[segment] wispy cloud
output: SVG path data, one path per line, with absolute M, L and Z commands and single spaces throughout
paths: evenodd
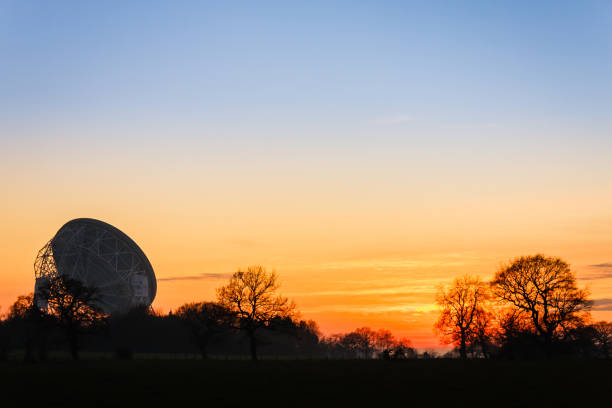
M 370 305 L 362 306 L 324 305 L 301 309 L 303 313 L 331 313 L 354 314 L 354 313 L 371 315 L 376 314 L 398 313 L 407 314 L 414 317 L 418 317 L 430 314 L 438 314 L 438 308 L 436 304 L 420 303 L 419 304 L 401 305 Z
M 377 295 L 400 295 L 405 296 L 413 294 L 420 294 L 432 292 L 431 287 L 424 287 L 426 288 L 411 286 L 403 286 L 399 287 L 380 288 L 368 289 L 353 289 L 339 290 L 315 291 L 293 294 L 296 296 L 352 296 Z
M 593 280 L 608 279 L 612 278 L 612 262 L 606 262 L 598 264 L 590 265 L 588 267 L 596 269 L 596 272 L 589 273 L 585 276 L 580 277 L 581 280 Z
M 157 281 L 172 281 L 193 280 L 197 280 L 220 279 L 229 279 L 232 275 L 232 273 L 199 273 L 201 274 L 193 275 L 178 276 L 172 277 L 158 278 Z
M 585 275 L 587 276 L 581 276 L 580 279 L 583 280 L 595 280 L 608 279 L 612 278 L 612 270 L 608 271 L 604 271 L 600 273 Z
M 612 311 L 612 298 L 601 298 L 599 299 L 595 299 L 594 301 L 593 310 L 600 311 Z
M 612 262 L 607 262 L 598 264 L 590 265 L 589 265 L 590 267 L 599 268 L 612 268 Z
M 468 259 L 442 259 L 418 260 L 397 258 L 399 259 L 370 259 L 352 260 L 333 262 L 322 264 L 319 266 L 328 269 L 338 269 L 371 268 L 420 268 L 443 267 L 460 266 L 468 264 L 470 260 Z

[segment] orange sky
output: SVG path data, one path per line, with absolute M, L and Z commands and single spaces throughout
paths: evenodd
M 131 236 L 147 254 L 160 281 L 154 307 L 166 312 L 184 302 L 214 299 L 214 289 L 223 284 L 231 272 L 251 264 L 261 264 L 280 273 L 283 294 L 294 298 L 304 318 L 316 320 L 326 334 L 350 330 L 362 326 L 391 329 L 396 335 L 409 337 L 417 347 L 439 347 L 431 327 L 436 317 L 434 298 L 436 286 L 466 272 L 490 278 L 500 263 L 518 255 L 539 252 L 560 256 L 572 264 L 583 285 L 589 285 L 594 299 L 611 298 L 612 289 L 611 268 L 588 266 L 610 262 L 612 242 L 612 195 L 597 196 L 586 187 L 571 193 L 556 188 L 537 193 L 528 187 L 501 191 L 485 181 L 476 191 L 470 179 L 424 186 L 421 180 L 419 194 L 409 188 L 410 179 L 395 189 L 384 186 L 391 182 L 374 171 L 331 172 L 325 177 L 316 174 L 298 175 L 299 165 L 256 167 L 236 178 L 226 173 L 223 183 L 199 168 L 196 178 L 179 165 L 173 169 L 176 179 L 169 176 L 169 168 L 150 169 L 130 175 L 108 174 L 93 158 L 92 166 L 76 172 L 67 164 L 41 161 L 41 169 L 12 174 L 0 206 L 0 304 L 4 310 L 19 295 L 33 290 L 33 261 L 37 252 L 69 218 L 94 217 L 113 224 Z M 595 319 L 612 319 L 612 312 L 595 311 Z M 101 183 L 86 183 L 97 176 Z M 121 159 L 119 169 L 130 166 Z

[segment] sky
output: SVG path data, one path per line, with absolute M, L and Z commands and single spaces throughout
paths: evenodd
M 327 335 L 363 326 L 389 329 L 420 347 L 439 347 L 432 326 L 438 313 L 434 302 L 436 288 L 467 272 L 489 280 L 500 266 L 517 256 L 542 252 L 566 259 L 596 301 L 592 318 L 612 320 L 612 3 L 608 1 L 451 1 L 167 2 L 0 1 L 0 313 L 34 286 L 33 262 L 38 250 L 71 218 L 92 217 L 111 223 L 132 237 L 148 255 L 159 281 L 154 308 L 167 312 L 187 301 L 214 300 L 215 292 L 235 270 L 258 263 L 280 274 L 282 293 L 296 300 L 303 318 L 316 320 Z

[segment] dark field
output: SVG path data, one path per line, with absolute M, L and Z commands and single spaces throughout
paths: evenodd
M 116 360 L 57 361 L 30 364 L 14 362 L 0 364 L 0 385 L 2 392 L 2 407 L 33 406 L 45 407 L 86 406 L 108 407 L 117 406 L 266 406 L 270 407 L 315 406 L 430 406 L 551 407 L 612 406 L 612 361 L 582 361 L 520 362 L 437 360 L 382 361 L 327 360 L 266 360 L 256 364 L 248 361 L 153 360 L 114 361 Z

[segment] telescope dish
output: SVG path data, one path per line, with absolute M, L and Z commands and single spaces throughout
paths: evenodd
M 157 284 L 153 269 L 147 257 L 134 241 L 114 226 L 98 220 L 87 218 L 78 218 L 70 221 L 63 225 L 49 242 L 39 251 L 34 265 L 36 281 L 35 288 L 35 297 L 37 305 L 42 308 L 46 308 L 46 300 L 43 295 L 45 287 L 53 276 L 79 280 L 83 285 L 97 289 L 96 299 L 89 305 L 99 309 L 108 314 L 124 313 L 136 306 L 150 306 L 156 295 Z

